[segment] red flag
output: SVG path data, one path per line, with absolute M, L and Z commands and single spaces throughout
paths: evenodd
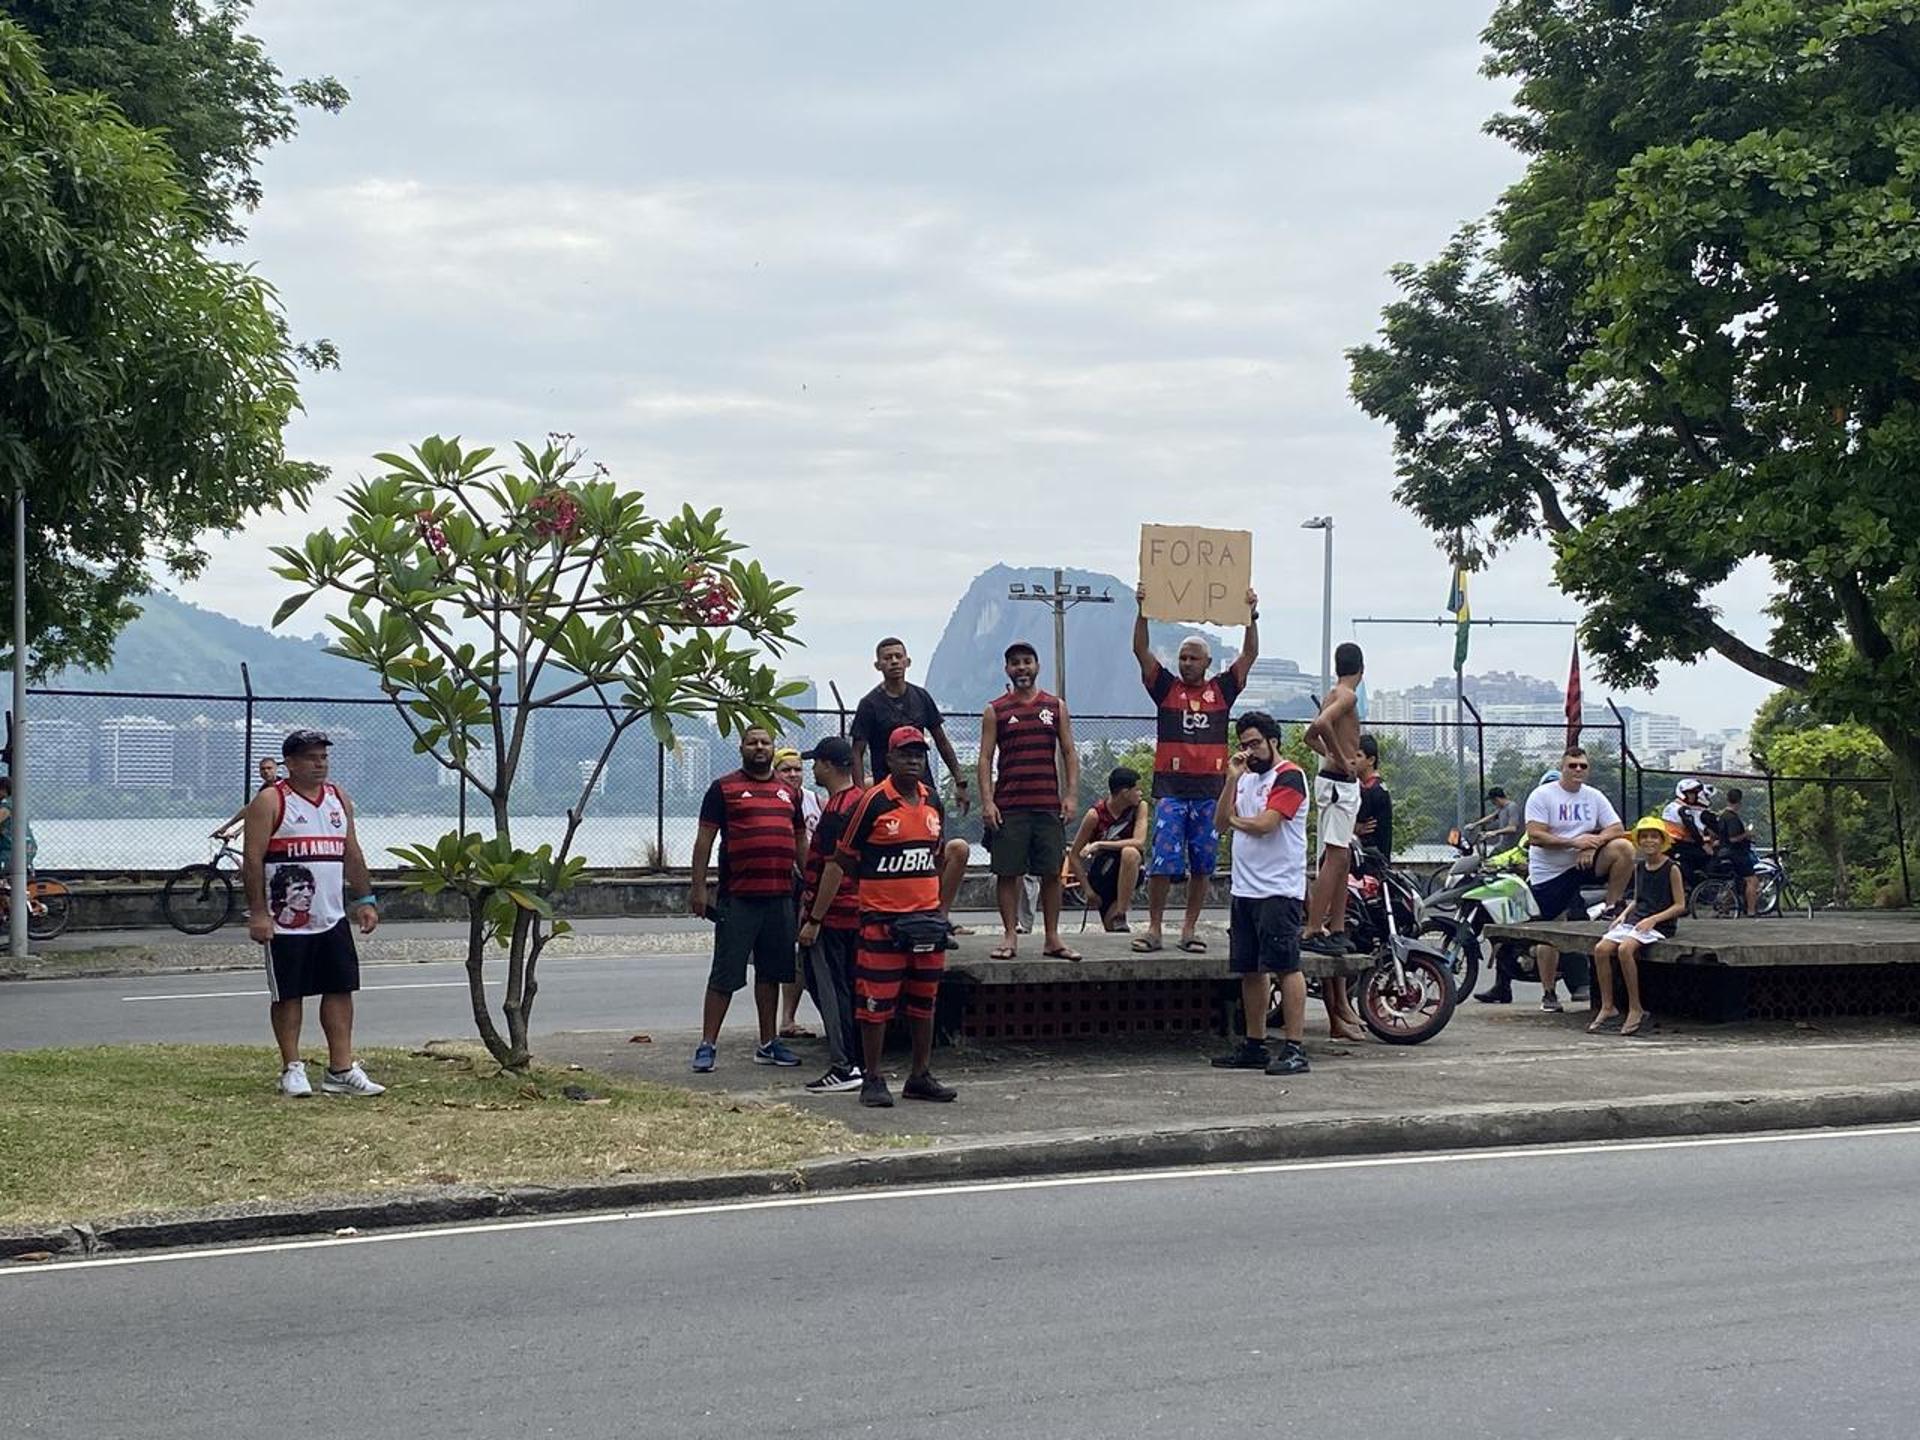
M 1577 635 L 1573 647 L 1565 701 L 1565 715 L 1567 724 L 1566 741 L 1567 748 L 1572 749 L 1578 745 L 1583 723 L 1583 700 Z

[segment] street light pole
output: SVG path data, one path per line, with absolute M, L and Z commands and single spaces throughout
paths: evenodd
M 1301 528 L 1324 531 L 1323 597 L 1320 698 L 1323 704 L 1333 683 L 1331 625 L 1334 522 L 1331 516 L 1318 516 L 1303 522 Z
M 27 823 L 24 754 L 26 746 L 26 719 L 25 715 L 27 610 L 26 605 L 26 494 L 23 480 L 15 496 L 13 523 L 13 604 L 12 721 L 8 767 L 11 791 L 9 798 L 9 825 L 12 838 L 9 883 L 10 902 L 9 953 L 16 960 L 28 956 L 29 910 L 27 875 Z
M 1064 618 L 1067 610 L 1079 604 L 1092 603 L 1113 603 L 1113 597 L 1106 590 L 1096 596 L 1089 585 L 1069 585 L 1065 582 L 1063 570 L 1055 567 L 1051 592 L 1044 584 L 1029 586 L 1024 583 L 1013 583 L 1008 586 L 1009 598 L 1018 601 L 1034 601 L 1048 604 L 1053 612 L 1055 659 L 1055 692 L 1062 700 L 1066 698 L 1067 674 L 1067 656 Z

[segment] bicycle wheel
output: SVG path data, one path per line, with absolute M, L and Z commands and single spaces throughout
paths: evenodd
M 1377 1038 L 1388 1044 L 1409 1045 L 1426 1041 L 1443 1030 L 1453 1015 L 1457 1001 L 1449 970 L 1432 956 L 1415 951 L 1406 958 L 1403 983 L 1390 962 L 1380 964 L 1361 979 L 1355 1001 L 1362 1020 Z
M 209 863 L 184 866 L 168 878 L 161 893 L 162 909 L 169 923 L 184 933 L 198 935 L 218 930 L 230 918 L 234 904 L 233 884 L 229 875 Z
M 1791 882 L 1783 877 L 1780 884 L 1776 902 L 1778 915 L 1811 920 L 1813 912 L 1813 904 L 1807 897 L 1803 896 Z
M 1739 881 L 1735 879 L 1709 878 L 1695 885 L 1689 897 L 1689 914 L 1696 918 L 1733 918 L 1740 913 Z
M 1484 944 L 1471 927 L 1456 919 L 1434 915 L 1421 923 L 1415 938 L 1428 940 L 1442 955 L 1453 977 L 1456 999 L 1472 994 L 1483 962 Z
M 29 911 L 28 930 L 31 938 L 41 940 L 53 938 L 65 930 L 71 919 L 71 896 L 66 885 L 56 880 L 36 880 L 29 883 Z

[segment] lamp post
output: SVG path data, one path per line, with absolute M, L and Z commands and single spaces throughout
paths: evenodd
M 1331 625 L 1334 521 L 1331 516 L 1318 516 L 1302 522 L 1301 528 L 1324 531 L 1322 640 L 1321 655 L 1320 699 L 1323 704 L 1333 683 Z
M 1055 692 L 1062 700 L 1066 698 L 1067 672 L 1064 612 L 1077 605 L 1088 603 L 1113 603 L 1113 597 L 1106 590 L 1096 596 L 1089 585 L 1067 585 L 1061 568 L 1054 568 L 1052 590 L 1043 584 L 1030 585 L 1018 582 L 1008 585 L 1009 598 L 1018 601 L 1034 601 L 1048 604 L 1053 612 L 1055 663 Z
M 28 953 L 29 901 L 27 879 L 27 799 L 24 770 L 26 665 L 26 498 L 23 480 L 15 496 L 13 522 L 13 602 L 12 719 L 8 772 L 11 783 L 8 821 L 15 842 L 11 845 L 9 954 L 14 959 L 24 959 Z

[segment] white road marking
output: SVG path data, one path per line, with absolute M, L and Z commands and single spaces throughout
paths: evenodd
M 267 998 L 267 990 L 257 990 L 121 996 L 122 1003 L 230 998 Z M 468 981 L 464 980 L 429 982 L 411 982 L 395 984 L 362 986 L 360 993 L 387 990 L 412 990 L 434 988 L 467 988 Z M 486 980 L 485 985 L 495 987 L 504 982 L 497 980 Z
M 1920 1134 L 1920 1123 L 1893 1126 L 1505 1149 L 1310 1161 L 1267 1162 L 1161 1170 L 960 1183 L 768 1198 L 650 1209 L 483 1222 L 448 1226 L 48 1263 L 0 1269 L 0 1280 L 104 1268 L 269 1255 L 309 1250 L 441 1239 L 508 1232 L 642 1221 L 662 1221 L 743 1212 L 934 1199 L 957 1196 L 1217 1178 L 1507 1161 L 1536 1161 L 1579 1156 L 1878 1138 Z

